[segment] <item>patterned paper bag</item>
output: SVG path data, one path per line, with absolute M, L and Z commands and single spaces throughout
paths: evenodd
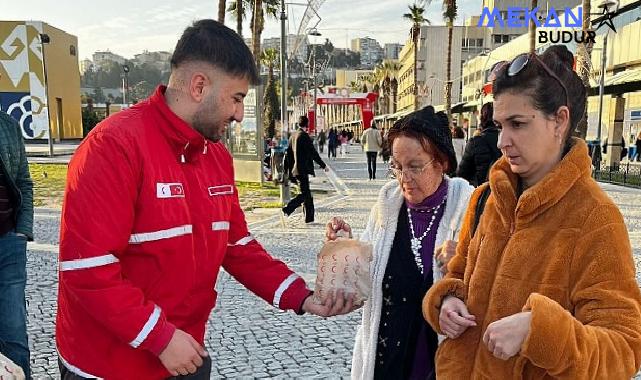
M 347 294 L 351 293 L 355 294 L 355 304 L 360 305 L 369 297 L 371 289 L 370 268 L 370 263 L 372 259 L 372 247 L 370 244 L 361 242 L 357 240 L 340 238 L 334 241 L 327 241 L 318 255 L 318 271 L 316 280 L 315 295 L 317 300 L 323 299 L 329 292 L 334 291 L 342 290 Z

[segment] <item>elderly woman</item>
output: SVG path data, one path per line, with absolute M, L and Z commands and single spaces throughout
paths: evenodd
M 573 57 L 564 46 L 552 46 L 543 55 L 526 54 L 500 66 L 493 84 L 494 98 L 494 118 L 501 131 L 498 144 L 504 156 L 491 168 L 489 184 L 476 189 L 465 218 L 455 257 L 449 263 L 447 276 L 429 290 L 423 304 L 423 314 L 434 329 L 448 337 L 439 347 L 436 362 L 438 379 L 630 379 L 638 370 L 641 360 L 641 298 L 626 227 L 619 209 L 591 177 L 591 165 L 586 142 L 570 136 L 584 112 L 586 92 L 581 80 L 572 69 Z M 479 207 L 478 200 L 490 191 L 484 207 Z
M 456 160 L 446 116 L 442 112 L 435 114 L 432 106 L 409 115 L 395 124 L 389 131 L 389 139 L 392 150 L 391 170 L 397 180 L 387 183 L 380 192 L 377 203 L 373 206 L 367 226 L 360 239 L 373 245 L 373 260 L 371 269 L 372 291 L 370 299 L 364 305 L 362 323 L 357 333 L 352 366 L 352 378 L 359 379 L 384 378 L 402 378 L 435 379 L 434 356 L 438 344 L 437 335 L 424 320 L 421 313 L 421 302 L 426 292 L 440 276 L 438 260 L 447 262 L 454 252 L 452 240 L 457 240 L 463 216 L 473 189 L 465 180 L 448 178 L 445 174 L 456 169 Z M 335 239 L 338 230 L 352 231 L 343 218 L 333 218 L 327 225 L 327 239 Z

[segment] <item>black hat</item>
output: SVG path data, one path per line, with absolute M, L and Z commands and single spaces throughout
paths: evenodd
M 427 106 L 422 109 L 409 114 L 395 123 L 392 128 L 402 130 L 412 130 L 420 133 L 424 135 L 442 152 L 448 156 L 449 164 L 450 168 L 447 174 L 451 174 L 455 172 L 457 167 L 457 160 L 452 141 L 452 134 L 449 125 L 447 116 L 443 111 L 436 112 L 432 106 Z

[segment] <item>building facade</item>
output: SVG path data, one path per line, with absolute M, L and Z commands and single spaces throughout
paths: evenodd
M 139 65 L 147 64 L 152 66 L 158 70 L 162 72 L 170 72 L 170 61 L 173 53 L 162 51 L 150 52 L 145 50 L 140 54 L 136 54 L 134 57 L 134 61 Z
M 368 68 L 372 68 L 378 63 L 382 61 L 384 57 L 384 53 L 383 49 L 380 45 L 376 40 L 369 37 L 365 37 L 363 38 L 356 38 L 351 41 L 351 49 L 352 51 L 360 53 L 361 60 L 360 62 L 362 66 Z
M 447 66 L 448 28 L 444 26 L 422 26 L 418 40 L 416 85 L 414 81 L 414 57 L 415 51 L 413 43 L 410 39 L 401 51 L 399 60 L 401 65 L 399 83 L 398 106 L 399 111 L 413 110 L 415 104 L 418 109 L 428 105 L 444 108 L 445 102 L 445 85 L 447 81 Z M 451 62 L 452 105 L 461 102 L 462 84 L 463 63 L 484 51 L 487 42 L 483 28 L 477 28 L 472 19 L 467 26 L 453 26 Z M 418 88 L 418 97 L 415 101 L 414 90 L 415 84 Z
M 400 52 L 403 47 L 404 46 L 398 43 L 386 43 L 384 46 L 384 59 L 391 60 L 398 60 L 399 58 Z
M 99 51 L 93 53 L 92 58 L 94 65 L 98 67 L 103 69 L 107 69 L 108 65 L 114 62 L 120 65 L 125 64 L 125 58 L 117 54 L 113 53 L 109 51 Z
M 20 124 L 25 139 L 48 139 L 50 130 L 53 138 L 58 139 L 83 138 L 80 98 L 80 75 L 78 57 L 78 42 L 77 37 L 39 21 L 0 21 L 0 110 L 14 117 Z

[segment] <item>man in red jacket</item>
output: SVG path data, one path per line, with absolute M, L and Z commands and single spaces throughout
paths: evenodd
M 167 88 L 161 85 L 151 97 L 128 110 L 117 113 L 98 125 L 80 145 L 70 164 L 62 214 L 59 266 L 59 288 L 56 338 L 62 379 L 161 379 L 173 376 L 208 379 L 211 361 L 203 347 L 205 325 L 216 300 L 215 282 L 221 266 L 248 289 L 278 308 L 327 316 L 346 313 L 354 309 L 352 298 L 341 295 L 318 304 L 313 302 L 305 282 L 280 261 L 273 259 L 249 233 L 235 187 L 232 158 L 220 140 L 229 124 L 243 119 L 243 101 L 250 83 L 255 84 L 259 79 L 251 53 L 241 38 L 232 30 L 213 20 L 200 20 L 187 28 L 176 46 L 171 62 L 172 71 Z

